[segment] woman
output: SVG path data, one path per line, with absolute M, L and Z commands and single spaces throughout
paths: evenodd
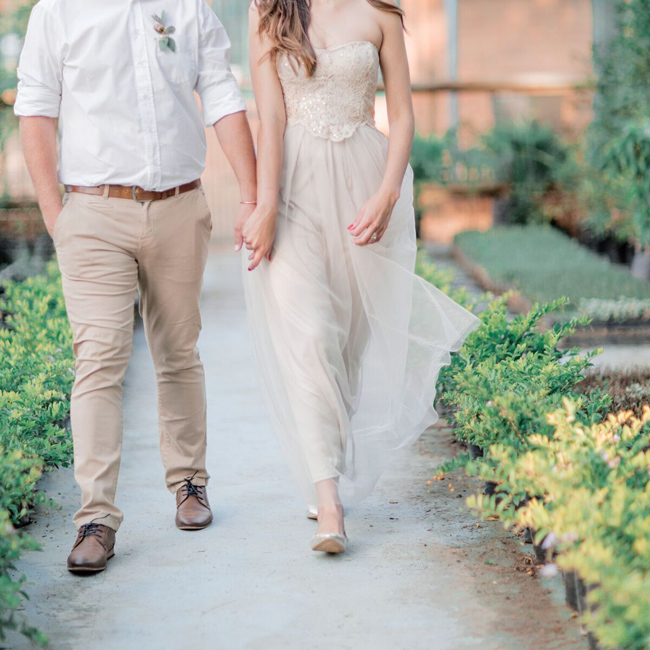
M 346 547 L 342 497 L 359 498 L 370 492 L 387 463 L 437 419 L 433 406 L 437 373 L 478 322 L 476 318 L 413 273 L 416 251 L 411 171 L 408 165 L 414 129 L 408 65 L 403 34 L 403 11 L 383 0 L 255 0 L 250 11 L 250 63 L 260 122 L 258 141 L 258 203 L 242 232 L 250 256 L 245 280 L 250 323 L 261 378 L 277 433 L 310 505 L 317 503 L 318 531 L 310 543 L 313 550 L 340 554 Z M 380 67 L 385 82 L 390 134 L 388 141 L 374 126 L 374 101 Z M 307 512 L 316 519 L 312 505 Z

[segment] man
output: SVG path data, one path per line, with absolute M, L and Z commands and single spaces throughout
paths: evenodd
M 20 117 L 25 156 L 46 225 L 53 238 L 61 270 L 65 300 L 74 337 L 76 377 L 71 404 L 76 479 L 82 491 L 82 506 L 73 519 L 79 533 L 67 562 L 70 572 L 101 572 L 114 553 L 115 535 L 124 517 L 114 502 L 122 444 L 122 384 L 132 344 L 134 295 L 139 286 L 141 311 L 156 371 L 161 451 L 167 486 L 176 496 L 176 525 L 183 530 L 204 528 L 213 521 L 206 492 L 206 406 L 203 368 L 196 347 L 200 329 L 199 299 L 211 227 L 210 213 L 199 180 L 204 167 L 206 147 L 204 125 L 213 126 L 240 184 L 242 205 L 238 217 L 238 229 L 252 211 L 256 197 L 255 155 L 243 99 L 228 64 L 230 43 L 221 23 L 204 0 L 40 0 L 33 10 L 19 67 L 19 84 L 15 112 Z M 58 179 L 56 145 L 57 117 L 59 142 Z M 201 97 L 203 121 L 193 93 Z M 67 189 L 62 206 L 59 182 Z

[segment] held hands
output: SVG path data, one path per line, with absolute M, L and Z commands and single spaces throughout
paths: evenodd
M 245 202 L 240 204 L 234 227 L 235 233 L 235 251 L 239 252 L 243 245 L 243 229 L 246 223 L 254 211 L 256 206 L 256 202 Z
M 368 200 L 361 208 L 353 224 L 348 227 L 349 232 L 353 238 L 356 245 L 363 246 L 376 243 L 381 239 L 387 228 L 395 205 L 399 197 L 399 193 L 395 192 L 386 192 L 381 190 Z
M 244 224 L 242 232 L 242 240 L 247 250 L 252 251 L 249 256 L 250 264 L 248 270 L 252 271 L 258 266 L 264 257 L 271 260 L 271 252 L 275 236 L 275 228 L 277 209 L 273 207 L 269 207 L 262 205 L 258 205 Z

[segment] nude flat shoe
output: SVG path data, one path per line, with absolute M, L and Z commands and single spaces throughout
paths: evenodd
M 333 533 L 321 533 L 313 536 L 311 540 L 311 549 L 316 552 L 322 552 L 332 554 L 338 554 L 345 553 L 347 545 L 348 539 L 345 534 Z

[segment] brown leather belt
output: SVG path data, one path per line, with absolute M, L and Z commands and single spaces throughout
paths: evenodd
M 154 201 L 166 199 L 192 190 L 197 189 L 201 186 L 201 180 L 197 180 L 184 184 L 178 187 L 159 192 L 145 190 L 141 187 L 133 186 L 108 185 L 108 197 L 112 198 L 129 199 L 137 201 Z M 67 185 L 65 187 L 66 192 L 73 192 L 92 195 L 104 196 L 106 186 L 90 187 Z

